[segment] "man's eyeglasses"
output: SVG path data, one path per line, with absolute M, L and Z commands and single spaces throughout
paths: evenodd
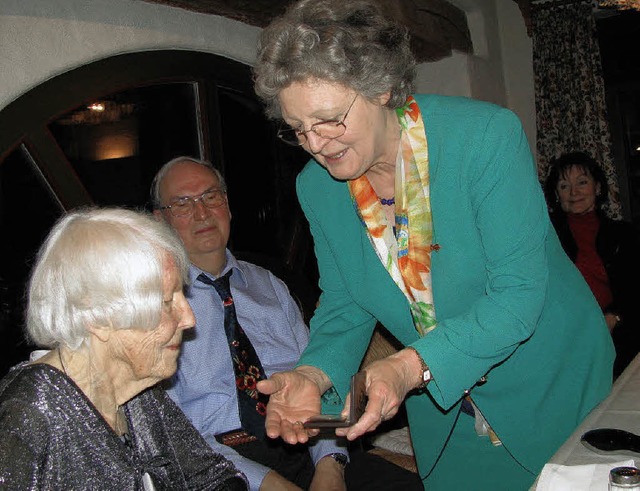
M 174 217 L 183 217 L 190 216 L 194 211 L 196 202 L 200 201 L 206 208 L 216 208 L 226 204 L 226 191 L 221 189 L 210 189 L 198 196 L 187 196 L 175 199 L 168 205 L 159 207 L 160 210 L 164 210 L 168 209 Z
M 357 93 L 355 97 L 341 120 L 333 120 L 321 121 L 312 125 L 309 130 L 300 129 L 291 127 L 284 122 L 278 131 L 277 136 L 286 143 L 295 146 L 304 145 L 307 141 L 307 133 L 312 131 L 319 136 L 326 139 L 334 139 L 343 135 L 347 129 L 344 123 L 359 94 Z

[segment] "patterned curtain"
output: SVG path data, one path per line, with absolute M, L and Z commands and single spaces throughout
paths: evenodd
M 565 152 L 584 151 L 592 155 L 603 167 L 610 186 L 610 200 L 604 211 L 614 219 L 622 219 L 616 172 L 612 157 L 611 140 L 606 111 L 604 85 L 592 3 L 590 0 L 533 0 L 532 7 L 533 58 L 537 128 L 537 158 L 539 179 L 542 183 L 546 177 L 549 161 Z

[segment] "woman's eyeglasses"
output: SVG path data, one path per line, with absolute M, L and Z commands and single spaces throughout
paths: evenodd
M 277 135 L 281 140 L 290 145 L 295 146 L 304 145 L 307 141 L 307 133 L 313 132 L 322 138 L 329 139 L 334 139 L 340 137 L 345 133 L 346 129 L 345 121 L 359 94 L 357 93 L 355 97 L 341 120 L 330 120 L 318 122 L 311 126 L 309 130 L 292 128 L 284 122 L 278 131 Z

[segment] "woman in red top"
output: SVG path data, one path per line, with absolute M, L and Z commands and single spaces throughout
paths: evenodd
M 600 207 L 608 200 L 608 186 L 603 170 L 592 157 L 582 152 L 565 153 L 551 162 L 550 171 L 545 184 L 545 191 L 551 214 L 551 219 L 565 251 L 583 275 L 603 311 L 609 329 L 612 333 L 617 354 L 614 366 L 614 376 L 618 376 L 640 349 L 640 336 L 637 310 L 634 306 L 640 299 L 634 286 L 640 272 L 640 262 L 638 258 L 640 242 L 637 231 L 630 223 L 612 220 L 605 216 Z

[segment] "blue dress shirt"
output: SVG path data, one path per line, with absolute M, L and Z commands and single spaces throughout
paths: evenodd
M 219 297 L 212 287 L 196 280 L 203 271 L 191 264 L 190 271 L 191 284 L 186 294 L 196 319 L 196 328 L 185 333 L 178 369 L 168 385 L 167 391 L 214 450 L 231 460 L 248 478 L 251 490 L 257 491 L 270 469 L 240 455 L 232 448 L 217 442 L 214 435 L 241 428 L 234 372 L 224 329 L 224 309 Z M 237 260 L 227 249 L 226 264 L 221 275 L 233 268 L 230 284 L 239 322 L 251 341 L 260 359 L 267 376 L 279 371 L 293 369 L 308 342 L 308 329 L 303 320 L 299 309 L 284 283 L 267 270 L 253 264 Z M 314 463 L 330 453 L 348 453 L 334 438 L 319 439 L 309 446 L 310 454 Z

